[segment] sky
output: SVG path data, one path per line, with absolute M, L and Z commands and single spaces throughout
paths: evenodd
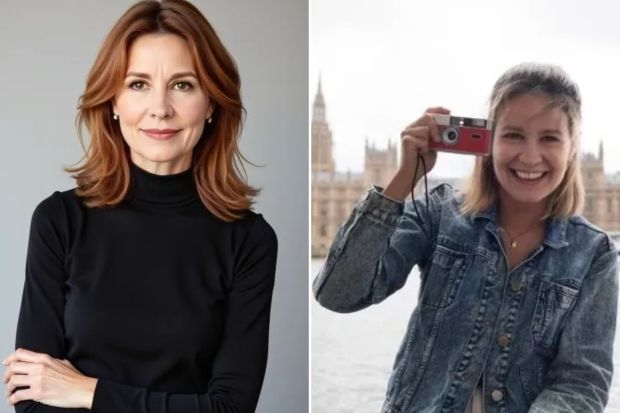
M 444 106 L 458 116 L 485 117 L 491 88 L 498 77 L 509 67 L 522 62 L 552 63 L 561 66 L 579 86 L 582 96 L 582 152 L 598 153 L 599 142 L 604 144 L 606 173 L 620 171 L 620 113 L 616 104 L 620 95 L 620 25 L 616 23 L 620 12 L 620 2 L 565 0 L 549 0 L 542 2 L 530 0 L 467 1 L 447 0 L 438 2 L 411 0 L 312 0 L 310 7 L 310 96 L 313 101 L 320 75 L 327 115 L 334 138 L 334 156 L 338 170 L 362 171 L 365 139 L 385 148 L 389 139 L 398 143 L 403 128 L 418 118 L 427 107 Z M 440 153 L 432 177 L 460 177 L 468 175 L 473 165 L 473 156 Z

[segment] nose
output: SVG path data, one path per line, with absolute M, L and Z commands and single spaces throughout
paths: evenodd
M 530 165 L 535 165 L 539 163 L 542 159 L 541 152 L 536 139 L 525 139 L 525 141 L 522 150 L 519 155 L 519 159 L 523 164 Z
M 155 118 L 163 119 L 171 117 L 173 114 L 173 109 L 169 101 L 168 91 L 164 88 L 157 89 L 153 88 L 150 94 L 149 111 L 150 117 Z

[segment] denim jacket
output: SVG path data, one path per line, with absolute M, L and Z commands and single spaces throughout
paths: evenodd
M 418 264 L 421 278 L 418 304 L 411 316 L 405 336 L 398 351 L 389 382 L 382 413 L 407 413 L 464 412 L 481 376 L 485 413 L 571 413 L 604 412 L 613 372 L 613 351 L 618 295 L 617 252 L 609 236 L 579 216 L 550 220 L 542 244 L 510 272 L 496 222 L 496 206 L 483 213 L 464 215 L 458 210 L 463 198 L 445 184 L 430 192 L 428 206 L 423 200 L 416 200 L 418 215 L 410 202 L 405 205 L 382 196 L 379 188 L 371 189 L 338 232 L 322 269 L 313 282 L 313 291 L 320 304 L 334 311 L 352 312 L 380 302 L 403 286 L 413 266 Z

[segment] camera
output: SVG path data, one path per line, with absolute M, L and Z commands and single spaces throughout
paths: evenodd
M 433 114 L 432 116 L 438 128 L 441 141 L 436 143 L 433 139 L 429 143 L 429 148 L 434 150 L 486 156 L 490 154 L 492 134 L 492 121 L 484 119 L 462 117 L 438 114 Z

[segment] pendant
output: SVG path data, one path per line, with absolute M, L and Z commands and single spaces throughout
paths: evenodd
M 518 243 L 514 240 L 513 239 L 510 243 L 510 247 L 514 249 L 515 247 L 516 249 L 517 244 Z

